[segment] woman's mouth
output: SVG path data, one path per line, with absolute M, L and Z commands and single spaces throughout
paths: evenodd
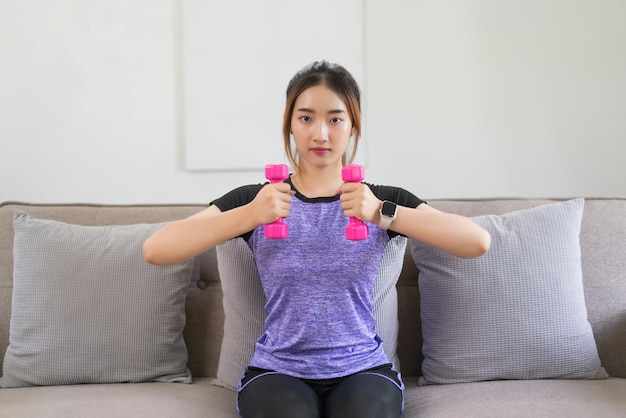
M 326 148 L 312 148 L 311 151 L 317 155 L 325 155 L 329 153 L 330 151 L 330 149 Z

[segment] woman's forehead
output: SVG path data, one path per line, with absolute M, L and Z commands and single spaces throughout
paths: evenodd
M 308 87 L 297 97 L 295 104 L 295 109 L 297 110 L 302 107 L 312 110 L 334 109 L 339 110 L 346 110 L 346 106 L 342 98 L 334 91 L 324 84 Z

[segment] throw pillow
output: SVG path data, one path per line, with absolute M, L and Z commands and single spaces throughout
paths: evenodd
M 217 373 L 217 378 L 212 381 L 214 385 L 236 390 L 239 381 L 253 354 L 256 341 L 262 335 L 266 314 L 264 310 L 265 298 L 252 252 L 246 241 L 240 237 L 219 245 L 216 249 L 217 260 L 223 294 L 223 302 L 225 314 L 224 332 Z M 396 284 L 401 272 L 407 243 L 406 237 L 397 236 L 388 243 L 384 253 L 373 294 L 373 313 L 376 319 L 376 330 L 382 339 L 385 352 L 398 371 L 400 366 L 396 352 L 398 331 L 397 300 Z
M 266 316 L 264 306 L 266 301 L 252 252 L 246 241 L 242 238 L 235 238 L 216 246 L 216 255 L 221 285 L 223 293 L 224 321 L 224 331 L 216 376 L 212 384 L 236 391 L 240 379 L 253 354 L 256 341 L 262 335 Z
M 574 199 L 498 216 L 492 215 L 473 217 L 474 221 L 491 233 L 492 244 L 488 254 L 472 259 L 460 259 L 418 242 L 412 240 L 412 256 L 419 270 L 424 359 L 420 384 L 440 384 L 505 379 L 543 379 L 547 378 L 576 379 L 608 377 L 601 366 L 592 330 L 588 321 L 583 289 L 579 236 L 584 203 L 584 199 Z
M 195 268 L 193 260 L 169 267 L 154 266 L 145 261 L 142 254 L 142 242 L 162 224 L 144 224 L 121 226 L 82 226 L 34 218 L 22 211 L 16 211 L 14 218 L 14 282 L 9 346 L 5 354 L 3 375 L 0 379 L 0 387 L 21 387 L 35 385 L 50 385 L 157 381 L 191 383 L 191 375 L 187 365 L 187 352 L 182 333 L 185 323 L 185 301 Z

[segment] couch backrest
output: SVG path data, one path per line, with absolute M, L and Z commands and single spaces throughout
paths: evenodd
M 589 319 L 594 331 L 602 364 L 611 376 L 626 377 L 626 357 L 623 353 L 626 345 L 626 198 L 586 198 L 581 237 L 583 272 Z M 35 204 L 10 202 L 0 205 L 0 359 L 4 358 L 4 353 L 8 345 L 11 307 L 13 264 L 13 210 L 19 208 L 37 217 L 84 225 L 107 225 L 160 222 L 186 217 L 203 209 L 204 205 L 155 205 Z M 187 302 L 187 324 L 185 336 L 189 351 L 189 366 L 195 376 L 214 376 L 222 340 L 224 315 L 221 289 L 214 250 L 201 256 L 200 277 L 193 285 Z M 407 251 L 403 272 L 398 283 L 400 330 L 398 348 L 403 374 L 407 376 L 418 376 L 421 365 L 421 339 L 418 272 Z M 515 210 L 529 208 L 555 201 L 551 199 L 477 199 L 473 200 L 433 200 L 428 203 L 439 209 L 468 216 L 488 214 L 501 214 Z

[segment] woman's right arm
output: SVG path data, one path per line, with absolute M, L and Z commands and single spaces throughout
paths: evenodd
M 253 229 L 257 225 L 252 225 L 252 218 L 245 214 L 246 206 L 223 212 L 215 205 L 211 205 L 210 207 L 188 218 L 167 223 L 146 240 L 143 245 L 144 258 L 151 264 L 160 265 L 172 265 L 182 262 L 214 247 L 220 243 L 247 231 L 239 231 L 239 227 L 249 230 Z
M 250 203 L 222 212 L 217 206 L 213 205 L 204 210 L 185 219 L 169 222 L 159 229 L 143 243 L 144 258 L 151 264 L 160 265 L 172 265 L 185 261 L 210 249 L 225 241 L 251 231 L 261 224 L 273 222 L 280 217 L 285 217 L 289 215 L 292 194 L 287 183 L 279 183 L 264 186 Z

